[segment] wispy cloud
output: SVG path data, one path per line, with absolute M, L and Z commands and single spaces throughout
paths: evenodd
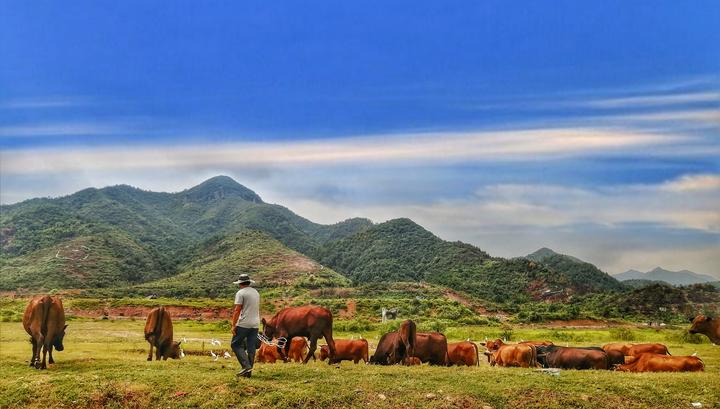
M 37 109 L 60 108 L 79 106 L 89 103 L 89 99 L 85 97 L 73 96 L 46 96 L 44 97 L 36 97 L 20 98 L 4 100 L 0 100 L 0 109 Z
M 605 98 L 585 101 L 583 104 L 588 106 L 602 108 L 648 107 L 678 104 L 698 103 L 705 102 L 720 102 L 720 92 L 708 92 L 671 93 L 652 95 L 654 94 L 609 98 Z
M 0 137 L 8 138 L 9 137 L 35 137 L 58 136 L 97 136 L 117 134 L 124 130 L 115 125 L 105 123 L 85 122 L 59 122 L 61 123 L 38 124 L 28 125 L 0 126 Z
M 675 145 L 696 140 L 689 136 L 659 134 L 629 130 L 613 129 L 554 128 L 496 132 L 438 133 L 390 135 L 294 142 L 218 144 L 174 147 L 170 146 L 106 147 L 92 149 L 16 150 L 2 152 L 2 171 L 8 173 L 26 173 L 83 170 L 179 168 L 228 165 L 249 167 L 263 165 L 319 166 L 343 163 L 402 162 L 425 162 L 440 163 L 469 161 L 526 160 L 583 156 L 637 150 L 645 152 L 657 148 L 674 146 L 673 155 L 682 154 L 682 148 Z

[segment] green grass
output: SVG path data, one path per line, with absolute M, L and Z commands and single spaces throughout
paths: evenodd
M 234 372 L 239 368 L 234 359 L 215 362 L 208 356 L 190 355 L 180 361 L 146 362 L 145 356 L 147 345 L 142 338 L 143 320 L 110 320 L 98 321 L 77 319 L 70 322 L 65 342 L 66 350 L 55 354 L 56 364 L 45 372 L 29 368 L 30 346 L 20 323 L 0 323 L 0 408 L 97 407 L 125 408 L 166 407 L 238 408 L 243 407 L 425 407 L 560 408 L 570 407 L 593 408 L 689 408 L 691 402 L 702 402 L 704 408 L 720 407 L 720 348 L 709 344 L 686 344 L 677 335 L 682 329 L 654 330 L 628 329 L 630 336 L 639 341 L 658 341 L 666 343 L 674 355 L 688 355 L 696 351 L 706 364 L 705 373 L 660 373 L 632 374 L 607 371 L 563 371 L 556 377 L 521 368 L 491 368 L 486 363 L 474 368 L 402 367 L 379 367 L 343 363 L 336 367 L 317 362 L 304 366 L 297 364 L 258 364 L 252 379 L 235 380 Z M 629 335 L 610 330 L 527 328 L 512 328 L 513 339 L 549 339 L 565 338 L 570 345 L 596 345 Z M 230 335 L 214 322 L 176 321 L 175 326 L 176 337 L 187 337 L 186 351 L 199 351 L 212 338 L 219 338 L 228 347 Z M 495 337 L 504 329 L 497 327 L 448 327 L 446 333 L 453 339 Z M 377 342 L 378 330 L 361 332 L 373 344 Z M 350 337 L 349 333 L 336 333 L 336 338 Z

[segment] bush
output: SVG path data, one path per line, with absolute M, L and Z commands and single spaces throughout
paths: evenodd
M 666 339 L 669 341 L 674 342 L 694 344 L 701 344 L 709 342 L 705 336 L 698 334 L 691 334 L 684 330 L 677 330 L 666 334 Z
M 500 336 L 501 339 L 508 341 L 512 340 L 513 332 L 512 327 L 506 324 L 502 326 Z
M 615 328 L 610 330 L 610 336 L 613 340 L 626 341 L 633 341 L 637 339 L 635 333 L 631 330 L 627 328 L 621 328 Z
M 444 332 L 447 327 L 447 322 L 440 320 L 429 320 L 418 323 L 417 328 L 417 332 Z
M 339 331 L 347 332 L 351 332 L 368 331 L 372 330 L 374 325 L 365 319 L 360 318 L 356 319 L 343 321 L 338 321 L 333 324 L 334 328 Z

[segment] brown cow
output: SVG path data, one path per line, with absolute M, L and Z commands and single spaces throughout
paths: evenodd
M 479 365 L 479 352 L 478 347 L 475 343 L 468 341 L 461 341 L 463 342 L 449 343 L 447 344 L 448 352 L 448 357 L 450 364 L 459 366 L 463 365 L 470 366 Z
M 318 338 L 323 337 L 328 345 L 331 358 L 335 355 L 335 344 L 332 335 L 332 329 L 333 319 L 332 314 L 327 308 L 316 306 L 303 306 L 301 307 L 286 307 L 276 314 L 268 321 L 262 319 L 264 336 L 270 339 L 283 337 L 287 339 L 291 339 L 297 336 L 308 338 L 310 341 L 308 353 L 302 363 L 306 364 L 312 356 L 313 358 L 317 345 Z M 286 361 L 288 355 L 291 342 L 287 342 L 283 351 L 277 348 Z
M 162 359 L 167 361 L 167 358 L 178 359 L 183 355 L 180 346 L 181 342 L 173 342 L 173 326 L 171 318 L 168 312 L 162 306 L 151 310 L 147 318 L 144 330 L 145 339 L 149 342 L 150 348 L 147 361 L 152 361 L 153 347 L 156 347 L 155 359 L 158 360 Z
M 698 371 L 704 371 L 704 364 L 702 360 L 694 356 L 673 356 L 662 354 L 646 353 L 636 357 L 628 357 L 629 363 L 617 367 L 615 370 L 629 372 L 675 372 Z
M 297 363 L 302 362 L 305 357 L 305 352 L 308 347 L 308 341 L 303 337 L 293 337 L 290 343 L 290 347 L 288 355 L 288 359 L 293 361 Z
M 281 356 L 276 347 L 262 343 L 261 343 L 260 347 L 257 352 L 255 357 L 256 362 L 265 363 L 275 363 L 279 360 L 283 360 L 282 356 Z
M 415 357 L 407 357 L 405 361 L 405 365 L 410 366 L 415 366 L 420 365 L 423 363 L 422 362 L 419 358 Z
M 424 363 L 428 362 L 432 365 L 441 365 L 446 366 L 448 363 L 448 351 L 447 340 L 444 334 L 436 332 L 429 333 L 416 333 L 416 337 L 415 352 L 414 356 L 420 359 Z
M 343 340 L 339 339 L 335 340 L 336 354 L 334 358 L 330 359 L 329 363 L 338 363 L 344 360 L 352 361 L 356 364 L 361 360 L 367 363 L 369 362 L 368 344 L 367 340 L 363 339 L 353 340 Z M 329 351 L 328 346 L 324 345 L 320 347 L 320 360 L 323 361 L 329 357 Z
M 32 344 L 33 353 L 30 362 L 30 366 L 34 366 L 39 369 L 47 369 L 46 359 L 49 354 L 49 363 L 54 365 L 54 360 L 52 355 L 53 347 L 59 351 L 64 351 L 63 341 L 66 327 L 63 304 L 59 297 L 53 297 L 47 296 L 37 296 L 32 299 L 27 306 L 23 316 L 23 326 L 26 331 L 31 337 L 30 341 Z M 42 361 L 40 361 L 40 352 L 42 351 Z
M 488 351 L 485 353 L 488 357 L 491 366 L 518 367 L 528 368 L 537 366 L 537 351 L 535 345 L 523 345 L 519 344 L 513 345 L 509 345 L 505 344 L 492 351 Z
M 669 351 L 665 345 L 658 343 L 641 343 L 637 344 L 629 343 L 610 343 L 603 346 L 602 349 L 606 352 L 613 350 L 620 351 L 626 356 L 637 356 L 646 353 L 650 353 L 665 354 L 669 355 Z
M 702 334 L 708 337 L 713 344 L 720 345 L 720 319 L 703 315 L 699 315 L 693 319 L 691 327 L 688 332 L 692 334 Z
M 544 368 L 579 369 L 608 369 L 608 358 L 607 353 L 600 348 L 579 348 L 551 346 L 540 346 L 535 348 L 537 349 L 537 360 Z
M 399 363 L 402 360 L 406 358 L 405 353 L 405 346 L 398 331 L 394 331 L 384 334 L 379 340 L 374 354 L 370 358 L 370 363 L 380 365 L 391 365 Z
M 550 341 L 522 341 L 517 344 L 525 345 L 544 346 L 550 346 L 554 345 L 554 343 Z

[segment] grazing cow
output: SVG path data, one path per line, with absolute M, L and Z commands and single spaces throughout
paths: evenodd
M 516 345 L 502 345 L 495 349 L 494 350 L 485 352 L 488 357 L 491 366 L 518 367 L 522 367 L 526 368 L 539 366 L 537 364 L 537 348 L 533 345 L 524 345 L 518 344 Z
M 308 347 L 308 341 L 303 337 L 294 337 L 290 342 L 290 347 L 288 355 L 288 359 L 293 361 L 297 363 L 302 362 L 305 357 L 305 352 Z
M 463 365 L 470 366 L 479 365 L 479 352 L 478 347 L 475 343 L 468 341 L 462 341 L 464 342 L 449 343 L 447 344 L 448 352 L 448 358 L 451 365 L 456 365 L 460 366 Z
M 629 343 L 610 343 L 603 346 L 602 349 L 607 352 L 614 350 L 622 352 L 626 356 L 637 356 L 646 353 L 650 353 L 665 354 L 669 355 L 669 351 L 665 345 L 658 343 L 641 343 L 637 344 Z
M 539 363 L 546 368 L 577 369 L 608 369 L 608 358 L 606 353 L 599 348 L 579 348 L 551 346 L 538 346 L 537 349 L 537 358 Z
M 688 332 L 692 334 L 702 334 L 708 337 L 713 344 L 720 345 L 720 319 L 703 315 L 699 315 L 692 320 L 692 325 Z
M 416 333 L 416 340 L 414 356 L 420 359 L 423 363 L 429 362 L 432 365 L 441 365 L 446 366 L 448 363 L 448 346 L 446 336 L 437 332 L 432 332 L 430 333 Z
M 265 363 L 275 363 L 279 360 L 283 360 L 282 356 L 281 356 L 276 347 L 262 343 L 261 343 L 260 347 L 257 352 L 255 357 L 256 362 Z
M 144 330 L 145 339 L 149 342 L 150 348 L 147 361 L 152 361 L 153 347 L 156 348 L 155 360 L 161 359 L 166 360 L 169 358 L 176 359 L 181 358 L 180 342 L 173 342 L 173 326 L 171 318 L 168 312 L 162 306 L 151 310 L 147 318 Z
M 37 296 L 31 300 L 27 306 L 23 316 L 23 326 L 26 331 L 31 337 L 30 341 L 32 344 L 32 357 L 30 361 L 30 366 L 34 366 L 38 369 L 47 369 L 47 364 L 46 359 L 49 354 L 49 363 L 54 365 L 54 360 L 52 355 L 53 347 L 59 351 L 64 351 L 63 341 L 66 327 L 63 304 L 59 297 L 52 297 L 47 296 Z M 40 359 L 40 354 L 42 350 L 42 362 Z
M 380 338 L 374 354 L 370 358 L 370 363 L 380 365 L 391 365 L 399 363 L 405 356 L 405 346 L 398 331 L 394 331 L 385 334 Z
M 368 364 L 369 359 L 368 356 L 368 343 L 366 339 L 350 340 L 343 340 L 339 339 L 335 341 L 336 355 L 330 359 L 329 363 L 338 363 L 344 360 L 352 361 L 356 364 L 361 360 Z M 323 361 L 329 358 L 329 351 L 328 346 L 324 345 L 320 347 L 320 360 Z
M 669 372 L 704 371 L 704 364 L 702 360 L 694 356 L 673 356 L 662 354 L 646 353 L 636 357 L 628 357 L 629 363 L 618 366 L 615 370 L 629 372 Z
M 402 322 L 398 331 L 400 335 L 400 338 L 404 346 L 404 351 L 405 353 L 403 358 L 407 358 L 415 356 L 416 332 L 416 324 L 411 320 L 406 320 Z
M 297 336 L 308 338 L 310 341 L 308 353 L 303 362 L 305 364 L 314 356 L 317 345 L 318 338 L 324 337 L 329 349 L 330 357 L 335 356 L 335 343 L 333 339 L 332 332 L 333 317 L 331 312 L 327 308 L 316 306 L 304 306 L 300 307 L 287 307 L 276 314 L 268 321 L 262 319 L 264 336 L 270 339 L 283 337 L 287 339 L 291 339 Z M 292 343 L 287 341 L 284 350 L 277 349 L 286 361 Z

